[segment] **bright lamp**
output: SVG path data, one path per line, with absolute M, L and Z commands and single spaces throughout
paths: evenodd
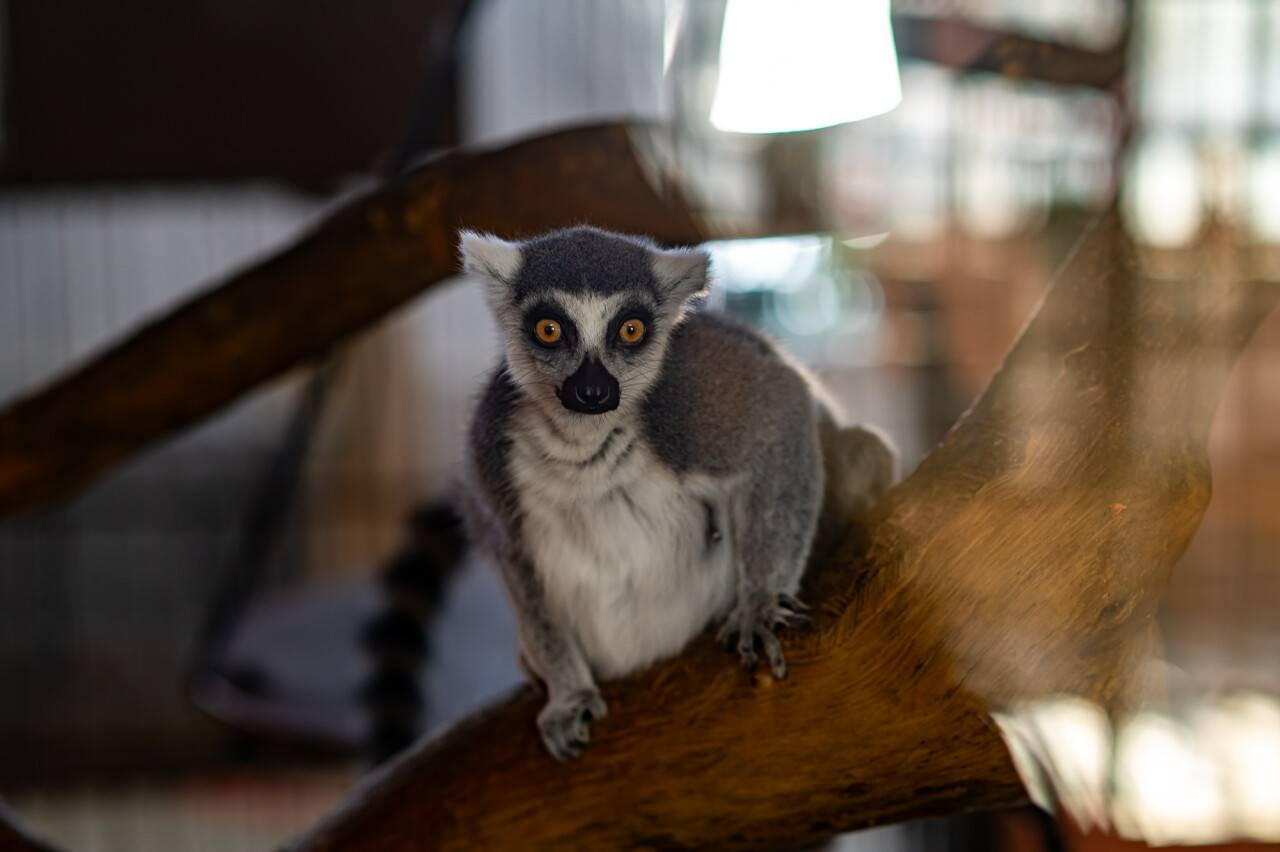
M 887 0 L 728 0 L 721 40 L 720 75 L 710 117 L 716 129 L 746 133 L 771 133 L 806 130 L 859 120 L 887 112 L 901 101 L 901 90 Z

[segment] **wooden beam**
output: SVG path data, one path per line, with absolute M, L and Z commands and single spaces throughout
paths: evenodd
M 1125 73 L 1128 53 L 1127 29 L 1114 45 L 1103 50 L 1083 48 L 1000 31 L 956 18 L 938 19 L 899 15 L 893 18 L 895 40 L 900 56 L 926 60 L 963 72 L 989 72 L 1015 79 L 1023 79 L 1065 86 L 1080 86 L 1108 90 L 1113 89 Z
M 122 342 L 47 387 L 0 410 L 0 518 L 68 496 L 148 446 L 191 425 L 269 379 L 318 356 L 458 270 L 454 244 L 459 226 L 507 235 L 529 235 L 583 221 L 676 243 L 700 242 L 704 235 L 681 198 L 653 186 L 632 140 L 645 128 L 606 124 L 554 133 L 491 151 L 450 153 L 345 205 L 288 248 L 239 273 L 143 327 Z
M 792 848 L 839 832 L 888 822 L 1022 802 L 1024 793 L 987 710 L 1014 700 L 1066 692 L 1114 706 L 1128 699 L 1165 581 L 1199 523 L 1210 494 L 1206 436 L 1227 371 L 1255 327 L 1276 301 L 1278 288 L 1242 284 L 1224 263 L 1182 281 L 1148 279 L 1115 217 L 1091 228 L 986 392 L 922 465 L 887 498 L 866 523 L 832 536 L 805 594 L 818 612 L 816 631 L 787 641 L 790 678 L 750 684 L 729 655 L 704 638 L 678 658 L 603 689 L 611 714 L 592 728 L 593 743 L 579 761 L 558 765 L 544 753 L 533 724 L 540 701 L 525 689 L 419 746 L 360 786 L 330 817 L 294 845 L 296 851 L 512 848 Z

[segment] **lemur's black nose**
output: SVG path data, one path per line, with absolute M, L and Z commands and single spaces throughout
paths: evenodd
M 578 402 L 586 406 L 596 406 L 607 400 L 611 394 L 608 387 L 602 384 L 579 384 L 575 389 L 575 396 Z
M 618 406 L 620 393 L 617 381 L 599 362 L 587 357 L 582 363 L 578 370 L 566 380 L 561 390 L 560 397 L 562 404 L 568 409 L 579 413 L 598 414 L 614 410 Z

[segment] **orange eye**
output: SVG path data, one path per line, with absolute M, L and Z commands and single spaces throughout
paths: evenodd
M 540 319 L 535 326 L 535 332 L 539 341 L 546 344 L 555 344 L 561 339 L 562 333 L 560 325 L 553 320 L 547 319 Z
M 646 329 L 645 324 L 640 319 L 630 319 L 623 322 L 619 329 L 619 337 L 625 344 L 632 345 L 641 341 L 645 335 Z

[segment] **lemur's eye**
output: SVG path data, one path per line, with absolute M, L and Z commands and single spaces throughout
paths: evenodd
M 542 319 L 537 321 L 535 328 L 535 333 L 539 341 L 545 344 L 555 344 L 561 339 L 562 333 L 560 325 L 552 319 Z
M 644 337 L 646 330 L 644 322 L 639 319 L 628 319 L 621 324 L 618 334 L 622 342 L 629 345 L 633 345 L 640 342 Z

